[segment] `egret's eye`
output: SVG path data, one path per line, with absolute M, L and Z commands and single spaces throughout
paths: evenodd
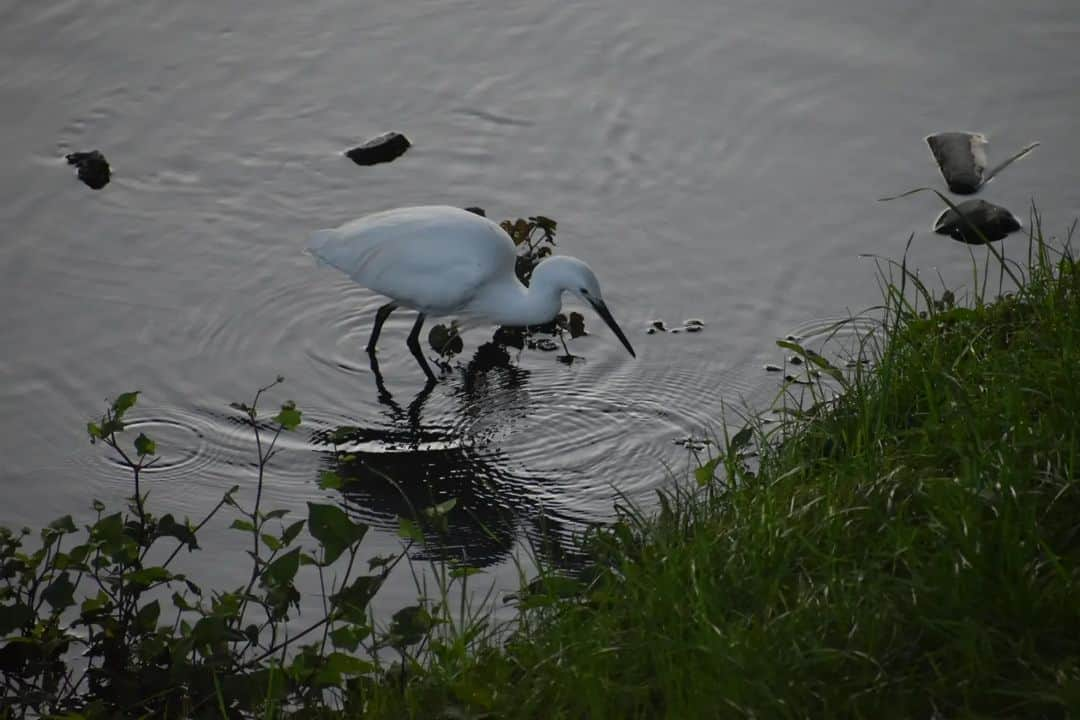
M 587 289 L 583 288 L 581 288 L 580 291 L 583 295 L 589 295 L 589 293 Z

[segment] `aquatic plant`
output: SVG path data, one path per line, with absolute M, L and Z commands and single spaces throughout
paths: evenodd
M 286 509 L 265 510 L 262 503 L 265 476 L 281 435 L 300 426 L 303 414 L 292 402 L 284 402 L 275 414 L 263 414 L 259 400 L 284 379 L 258 389 L 250 403 L 232 403 L 240 421 L 252 430 L 257 456 L 253 504 L 246 506 L 237 499 L 241 486 L 232 486 L 200 521 L 153 514 L 141 475 L 157 462 L 155 441 L 142 432 L 129 443 L 123 434 L 140 392 L 121 393 L 87 429 L 91 441 L 107 446 L 131 473 L 134 492 L 125 510 L 114 511 L 95 499 L 93 520 L 80 530 L 68 514 L 40 530 L 38 546 L 30 548 L 31 530 L 0 529 L 0 718 L 63 714 L 69 717 L 153 716 L 158 717 L 231 717 L 256 709 L 268 715 L 344 704 L 347 681 L 380 667 L 354 653 L 364 642 L 408 647 L 424 607 L 402 609 L 387 634 L 374 628 L 367 606 L 387 576 L 409 551 L 410 540 L 397 555 L 369 559 L 366 574 L 355 574 L 359 549 L 368 527 L 352 521 L 338 505 L 309 502 L 307 519 L 291 519 Z M 230 527 L 248 536 L 250 568 L 241 586 L 207 592 L 190 575 L 174 570 L 177 555 L 200 551 L 199 531 L 227 508 L 237 515 Z M 300 595 L 296 580 L 302 571 L 314 572 L 323 591 L 323 613 L 297 628 Z M 331 488 L 340 480 L 328 472 L 321 483 Z

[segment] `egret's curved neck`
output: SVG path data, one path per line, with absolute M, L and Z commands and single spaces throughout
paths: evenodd
M 562 288 L 557 286 L 534 274 L 530 287 L 525 287 L 515 277 L 490 285 L 483 294 L 477 297 L 471 305 L 477 312 L 501 325 L 514 326 L 535 325 L 550 322 L 561 309 Z

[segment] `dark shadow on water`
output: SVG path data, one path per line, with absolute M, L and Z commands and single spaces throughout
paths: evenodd
M 344 504 L 358 519 L 387 530 L 396 531 L 399 517 L 419 519 L 426 538 L 415 554 L 418 559 L 442 559 L 479 568 L 491 566 L 510 558 L 517 540 L 522 537 L 543 559 L 564 567 L 574 566 L 575 554 L 568 542 L 571 532 L 583 530 L 580 524 L 546 514 L 532 489 L 544 483 L 544 478 L 527 476 L 497 445 L 497 439 L 461 432 L 482 416 L 485 425 L 497 427 L 529 411 L 528 372 L 512 364 L 506 348 L 490 342 L 480 347 L 466 366 L 446 375 L 441 383 L 428 382 L 404 407 L 386 387 L 375 356 L 370 357 L 377 393 L 387 423 L 376 427 L 342 426 L 315 434 L 314 442 L 329 446 L 325 462 L 346 481 L 342 491 Z M 424 407 L 435 389 L 447 385 L 460 410 L 453 426 L 424 422 Z M 441 531 L 423 518 L 421 510 L 453 498 L 457 501 Z

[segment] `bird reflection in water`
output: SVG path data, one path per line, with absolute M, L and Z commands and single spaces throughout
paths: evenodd
M 478 568 L 488 567 L 510 557 L 521 535 L 543 559 L 561 566 L 573 566 L 576 553 L 566 544 L 573 529 L 582 529 L 580 523 L 568 522 L 546 513 L 530 488 L 544 481 L 511 472 L 512 460 L 487 437 L 464 437 L 457 427 L 422 422 L 424 406 L 439 383 L 430 380 L 404 408 L 385 385 L 375 354 L 369 356 L 379 399 L 389 423 L 382 427 L 343 426 L 318 433 L 313 440 L 335 446 L 327 462 L 345 482 L 342 491 L 345 506 L 361 519 L 377 527 L 396 531 L 399 517 L 419 519 L 426 539 L 415 555 L 419 558 L 445 560 Z M 466 428 L 483 416 L 485 427 L 503 428 L 528 409 L 527 371 L 513 365 L 505 346 L 491 341 L 481 346 L 461 372 L 460 384 L 450 379 L 451 392 L 459 402 Z M 454 498 L 456 502 L 441 531 L 425 520 L 421 510 Z

